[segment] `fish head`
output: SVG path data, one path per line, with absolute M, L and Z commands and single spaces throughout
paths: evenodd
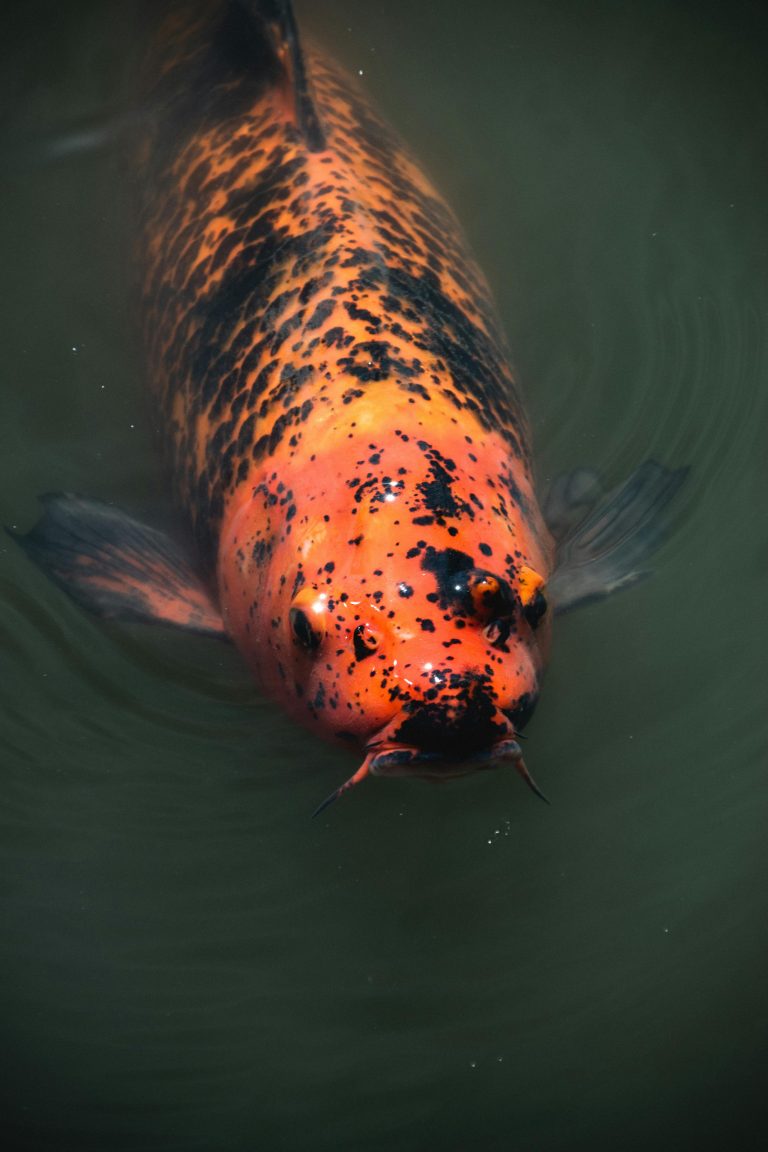
M 280 499 L 293 499 L 294 486 L 285 492 L 271 491 L 261 504 L 250 504 L 224 537 L 218 578 L 227 629 L 248 661 L 259 684 L 280 706 L 319 735 L 363 749 L 363 774 L 448 777 L 521 760 L 516 738 L 534 711 L 549 643 L 551 612 L 546 601 L 545 578 L 551 559 L 545 535 L 527 531 L 523 519 L 477 517 L 459 531 L 449 522 L 426 534 L 419 516 L 410 521 L 399 509 L 406 495 L 388 502 L 389 490 L 367 510 L 362 500 L 356 517 L 340 533 L 330 496 L 317 498 L 318 512 L 289 504 L 280 517 Z
M 409 579 L 393 582 L 391 577 L 356 578 L 334 570 L 332 582 L 303 585 L 292 597 L 285 623 L 293 684 L 310 716 L 331 735 L 364 747 L 366 775 L 410 775 L 445 778 L 522 759 L 516 737 L 530 719 L 538 698 L 540 677 L 549 636 L 549 615 L 541 577 L 521 564 L 514 586 L 508 578 L 467 564 L 455 570 L 442 594 L 428 565 L 408 572 Z

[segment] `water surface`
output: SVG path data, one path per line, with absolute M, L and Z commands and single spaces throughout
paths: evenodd
M 373 781 L 313 823 L 308 814 L 354 763 L 297 730 L 261 700 L 227 646 L 146 628 L 108 626 L 85 615 L 33 570 L 10 541 L 0 547 L 1 785 L 3 929 L 0 951 L 4 1121 L 15 1148 L 42 1150 L 448 1149 L 764 1148 L 768 1073 L 766 770 L 768 287 L 766 22 L 755 4 L 611 3 L 303 2 L 298 15 L 356 73 L 456 207 L 494 288 L 528 400 L 542 485 L 559 470 L 589 464 L 616 482 L 648 455 L 692 471 L 652 581 L 560 621 L 543 698 L 529 732 L 526 758 L 553 805 L 539 805 L 512 776 L 492 773 L 443 785 Z M 0 77 L 4 165 L 0 518 L 24 529 L 36 519 L 38 493 L 65 488 L 112 500 L 142 516 L 168 515 L 133 323 L 129 181 L 119 147 L 40 164 L 36 143 L 122 114 L 139 50 L 132 4 L 45 1 L 11 8 Z

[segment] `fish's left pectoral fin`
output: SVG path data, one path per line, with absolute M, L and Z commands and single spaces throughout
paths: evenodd
M 167 535 L 136 520 L 108 504 L 61 492 L 40 497 L 45 511 L 36 525 L 25 535 L 8 529 L 30 559 L 77 602 L 100 617 L 132 622 L 158 622 L 207 635 L 225 636 L 224 624 L 215 603 L 180 546 Z
M 669 534 L 670 521 L 668 507 L 687 477 L 688 468 L 669 469 L 653 460 L 648 460 L 638 467 L 622 485 L 605 494 L 594 474 L 581 470 L 556 481 L 546 507 L 556 511 L 549 523 L 557 542 L 557 565 L 548 585 L 548 597 L 557 614 L 603 598 L 648 576 L 647 562 Z

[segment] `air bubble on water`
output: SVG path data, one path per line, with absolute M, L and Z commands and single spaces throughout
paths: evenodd
M 502 826 L 495 828 L 493 832 L 493 837 L 498 838 L 499 836 L 508 837 L 511 831 L 511 822 L 506 819 L 502 821 Z M 489 838 L 487 842 L 489 845 L 493 843 L 493 838 Z

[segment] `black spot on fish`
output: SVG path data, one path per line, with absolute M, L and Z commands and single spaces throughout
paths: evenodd
M 490 676 L 480 671 L 453 672 L 449 669 L 440 669 L 432 673 L 432 683 L 438 687 L 438 695 L 430 701 L 415 699 L 406 700 L 401 709 L 407 716 L 394 734 L 397 741 L 423 750 L 441 752 L 448 759 L 459 759 L 468 752 L 491 746 L 505 734 L 507 726 L 497 719 L 496 696 Z
M 444 609 L 455 605 L 466 596 L 466 573 L 474 569 L 474 559 L 467 554 L 451 548 L 438 550 L 429 545 L 421 562 L 422 569 L 433 573 L 437 581 L 440 607 Z

